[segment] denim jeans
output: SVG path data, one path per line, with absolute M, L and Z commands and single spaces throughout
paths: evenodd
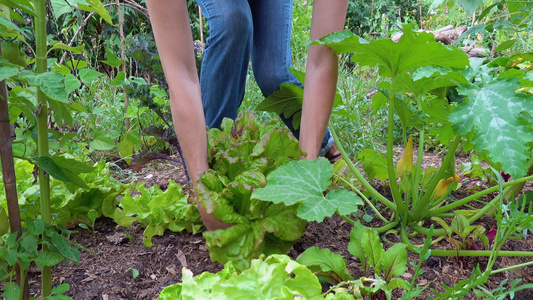
M 290 43 L 292 24 L 292 0 L 196 0 L 208 22 L 209 32 L 203 57 L 200 79 L 202 97 L 207 127 L 212 128 L 219 128 L 224 117 L 235 119 L 240 105 L 244 96 L 246 79 L 250 58 L 256 81 L 265 98 L 279 89 L 282 83 L 301 84 L 288 69 L 291 65 L 291 54 Z M 328 127 L 321 149 L 321 155 L 324 155 L 334 142 Z M 282 114 L 281 118 L 295 137 L 299 139 L 299 130 L 294 129 L 291 119 L 286 119 Z

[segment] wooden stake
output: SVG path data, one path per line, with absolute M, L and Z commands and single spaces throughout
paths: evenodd
M 121 58 L 123 61 L 122 66 L 122 70 L 125 74 L 126 73 L 125 56 L 125 47 L 123 25 L 123 20 L 121 10 L 120 0 L 116 0 L 117 5 L 117 9 L 119 21 L 119 28 L 121 43 Z M 127 111 L 129 104 L 129 98 L 128 98 L 126 90 L 125 89 L 123 90 L 125 101 L 125 113 L 127 113 Z M 130 127 L 130 121 L 128 117 L 125 118 L 126 126 L 126 131 L 129 131 Z
M 11 138 L 11 131 L 9 117 L 7 99 L 7 89 L 5 80 L 0 82 L 0 157 L 2 169 L 2 173 L 6 195 L 8 212 L 10 227 L 12 233 L 17 233 L 17 238 L 21 237 L 22 231 L 20 215 L 18 204 L 18 199 L 16 187 L 16 177 L 14 167 L 14 163 Z M 21 287 L 21 281 L 22 273 L 19 265 L 17 264 L 15 269 L 16 273 L 16 283 Z M 29 286 L 26 278 L 24 281 L 23 295 L 23 299 L 29 299 Z

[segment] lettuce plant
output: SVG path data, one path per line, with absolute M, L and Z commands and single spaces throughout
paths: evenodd
M 135 189 L 141 194 L 132 196 L 130 190 L 126 191 L 123 198 L 115 209 L 113 215 L 115 222 L 121 226 L 130 226 L 134 221 L 139 221 L 145 229 L 143 236 L 143 244 L 148 247 L 152 246 L 151 238 L 155 235 L 163 235 L 165 230 L 168 229 L 174 232 L 179 232 L 185 229 L 194 234 L 200 231 L 203 227 L 196 205 L 189 203 L 189 196 L 184 194 L 182 187 L 171 180 L 167 189 L 163 191 L 156 185 L 147 189 L 144 182 L 139 183 Z
M 295 138 L 280 123 L 263 126 L 246 111 L 235 121 L 225 119 L 221 130 L 211 129 L 208 134 L 210 171 L 202 175 L 198 183 L 198 199 L 208 212 L 225 222 L 236 224 L 232 227 L 224 230 L 209 231 L 203 233 L 212 260 L 224 263 L 231 261 L 236 269 L 241 271 L 249 267 L 250 260 L 262 254 L 284 253 L 303 233 L 307 222 L 297 216 L 298 206 L 264 202 L 252 197 L 253 190 L 266 186 L 266 177 L 274 170 L 292 160 L 298 159 L 303 155 Z
M 308 269 L 285 255 L 273 255 L 266 257 L 262 254 L 259 259 L 252 260 L 249 268 L 241 273 L 237 273 L 232 263 L 228 261 L 222 271 L 215 274 L 205 272 L 194 277 L 191 271 L 183 268 L 182 282 L 165 288 L 159 295 L 158 300 L 177 299 L 247 299 L 251 298 L 262 299 L 324 299 L 321 294 L 321 286 L 316 276 Z

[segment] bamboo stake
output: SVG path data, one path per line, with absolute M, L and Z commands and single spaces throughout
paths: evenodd
M 119 21 L 119 28 L 121 43 L 121 58 L 123 61 L 122 66 L 122 70 L 125 74 L 126 73 L 125 54 L 125 41 L 124 43 L 125 37 L 124 39 L 123 20 L 121 10 L 120 0 L 116 0 L 117 5 L 117 9 Z M 126 89 L 123 90 L 125 101 L 125 112 L 126 114 L 129 104 L 129 99 L 127 95 Z M 127 116 L 125 119 L 126 125 L 126 131 L 129 131 L 130 127 L 130 120 Z
M 203 26 L 202 11 L 200 6 L 198 6 L 199 12 L 199 16 L 200 34 L 201 47 L 202 53 L 204 50 L 204 43 Z
M 9 119 L 7 99 L 7 89 L 5 80 L 0 82 L 0 157 L 2 169 L 2 173 L 6 195 L 8 212 L 10 227 L 12 233 L 17 233 L 17 239 L 21 236 L 22 232 L 20 213 L 18 205 L 18 199 L 16 187 L 16 177 L 14 167 L 10 125 Z M 22 299 L 29 299 L 29 287 L 27 278 L 21 283 L 22 271 L 18 263 L 15 268 L 16 275 L 15 276 L 17 285 L 23 288 Z
M 47 71 L 47 48 L 46 15 L 46 0 L 34 0 L 35 17 L 34 28 L 35 28 L 36 48 L 36 73 L 40 74 Z M 38 105 L 36 110 L 38 134 L 38 153 L 39 157 L 49 157 L 48 130 L 48 105 L 47 98 L 41 88 L 37 88 L 37 99 Z M 50 180 L 49 176 L 43 169 L 39 168 L 39 173 L 38 178 L 40 191 L 41 218 L 45 226 L 50 226 L 52 222 L 50 203 Z M 43 267 L 41 274 L 42 290 L 43 299 L 51 295 L 51 267 Z M 43 245 L 43 251 L 47 251 L 47 245 Z

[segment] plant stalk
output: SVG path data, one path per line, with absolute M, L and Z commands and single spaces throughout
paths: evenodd
M 34 0 L 35 18 L 36 60 L 36 73 L 40 74 L 46 72 L 47 68 L 47 44 L 46 21 L 46 0 Z M 37 123 L 38 127 L 38 153 L 39 157 L 49 157 L 48 132 L 48 108 L 46 96 L 40 87 L 37 90 L 37 99 L 38 105 L 36 113 L 38 119 Z M 43 169 L 39 169 L 39 174 L 41 217 L 45 225 L 51 225 L 50 194 L 50 187 L 49 176 Z M 51 295 L 51 267 L 44 267 L 41 274 L 42 280 L 42 293 L 43 299 Z M 47 246 L 43 244 L 43 251 L 47 251 Z
M 432 217 L 447 212 L 470 202 L 483 196 L 499 190 L 500 186 L 495 186 L 479 192 L 452 203 L 439 208 L 433 210 L 429 213 L 427 217 Z M 533 180 L 533 175 L 525 177 L 519 179 L 504 183 L 503 186 L 504 188 L 527 181 Z M 490 209 L 485 207 L 475 215 L 479 215 L 481 211 L 485 210 L 483 214 Z M 490 202 L 491 204 L 494 200 Z
M 350 170 L 367 191 L 376 199 L 393 211 L 396 209 L 396 205 L 390 201 L 380 193 L 368 182 L 351 161 L 348 157 L 341 143 L 337 142 L 337 146 L 342 155 L 342 156 Z M 332 123 L 330 121 L 328 124 L 331 131 L 333 137 L 335 141 L 339 141 L 338 135 L 337 135 Z
M 388 223 L 388 220 L 380 214 L 380 213 L 368 198 L 363 194 L 358 189 L 345 179 L 341 177 L 338 178 L 342 181 L 358 194 L 374 212 L 383 222 Z
M 433 178 L 431 183 L 423 197 L 420 200 L 418 204 L 414 209 L 414 211 L 411 215 L 413 221 L 418 221 L 421 219 L 423 213 L 427 212 L 429 201 L 433 191 L 437 185 L 439 180 L 443 177 L 446 167 L 450 164 L 452 160 L 455 156 L 455 151 L 458 146 L 461 139 L 459 136 L 457 136 L 451 146 L 442 164 L 437 173 Z M 449 210 L 438 212 L 441 213 L 446 212 Z
M 391 84 L 391 89 L 389 95 L 388 127 L 387 140 L 387 163 L 389 179 L 391 193 L 392 193 L 393 200 L 396 205 L 397 210 L 397 214 L 400 219 L 405 219 L 407 215 L 407 210 L 405 204 L 402 199 L 399 187 L 396 181 L 396 174 L 394 169 L 393 154 L 394 130 L 394 109 L 396 90 L 396 78 L 392 75 Z M 408 220 L 404 220 L 405 223 Z
M 441 257 L 450 256 L 448 257 L 459 256 L 479 257 L 481 256 L 486 257 L 491 256 L 493 250 L 447 250 L 431 249 L 431 255 Z M 497 256 L 516 257 L 533 257 L 533 251 L 498 251 Z M 402 242 L 404 242 L 409 250 L 415 253 L 419 253 L 422 249 L 413 245 L 410 241 L 407 235 L 405 228 L 401 228 L 401 234 Z
M 533 265 L 533 261 L 531 261 L 529 262 L 520 264 L 504 268 L 503 268 L 496 270 L 491 271 L 491 275 L 506 271 L 512 270 L 514 269 L 528 266 Z

